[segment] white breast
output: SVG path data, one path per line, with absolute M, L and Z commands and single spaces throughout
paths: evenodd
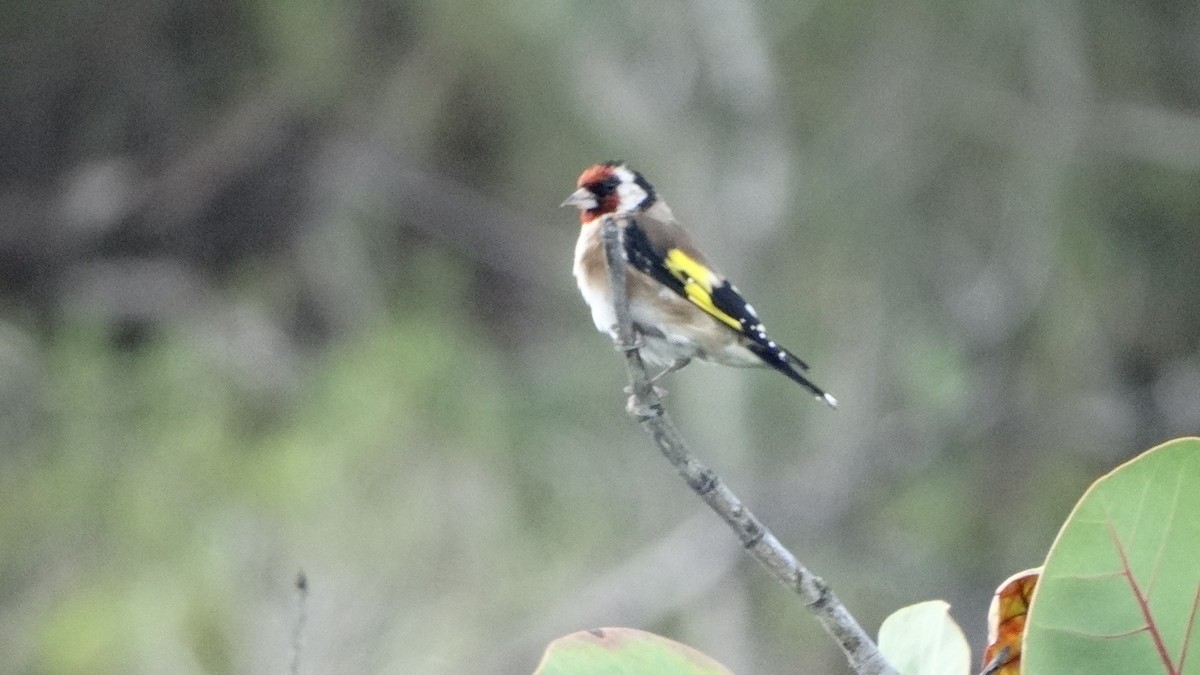
M 581 261 L 585 254 L 603 256 L 602 223 L 604 219 L 597 219 L 582 226 L 581 233 L 576 245 L 573 272 L 582 296 L 591 309 L 593 321 L 600 332 L 615 337 L 616 318 L 606 278 L 601 278 L 598 283 L 586 277 Z

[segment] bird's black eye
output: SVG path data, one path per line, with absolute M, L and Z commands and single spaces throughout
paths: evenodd
M 587 186 L 597 198 L 603 198 L 611 195 L 615 193 L 620 181 L 616 176 L 609 176 L 602 180 L 593 183 Z

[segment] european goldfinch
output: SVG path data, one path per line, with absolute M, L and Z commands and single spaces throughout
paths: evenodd
M 769 338 L 754 309 L 728 280 L 713 268 L 643 175 L 618 161 L 590 166 L 579 177 L 576 191 L 562 204 L 580 209 L 582 227 L 575 249 L 574 276 L 598 330 L 615 338 L 617 322 L 609 288 L 602 234 L 604 215 L 625 215 L 619 219 L 625 256 L 629 264 L 627 291 L 634 328 L 642 342 L 640 353 L 647 363 L 663 369 L 652 382 L 696 359 L 737 367 L 771 367 L 787 376 L 834 408 L 836 400 L 801 374 L 809 366 Z

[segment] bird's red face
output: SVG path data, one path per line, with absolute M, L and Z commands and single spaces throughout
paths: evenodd
M 581 174 L 577 182 L 578 189 L 562 205 L 571 205 L 580 209 L 581 222 L 586 224 L 602 216 L 615 213 L 627 213 L 646 208 L 656 200 L 654 190 L 639 173 L 630 169 L 620 162 L 613 161 L 592 165 Z

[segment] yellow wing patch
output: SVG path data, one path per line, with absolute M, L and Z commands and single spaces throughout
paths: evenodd
M 705 312 L 734 329 L 740 331 L 742 327 L 739 321 L 717 307 L 713 303 L 711 295 L 716 275 L 705 266 L 678 249 L 670 249 L 664 259 L 664 264 L 669 272 L 683 283 L 685 292 L 690 301 Z

